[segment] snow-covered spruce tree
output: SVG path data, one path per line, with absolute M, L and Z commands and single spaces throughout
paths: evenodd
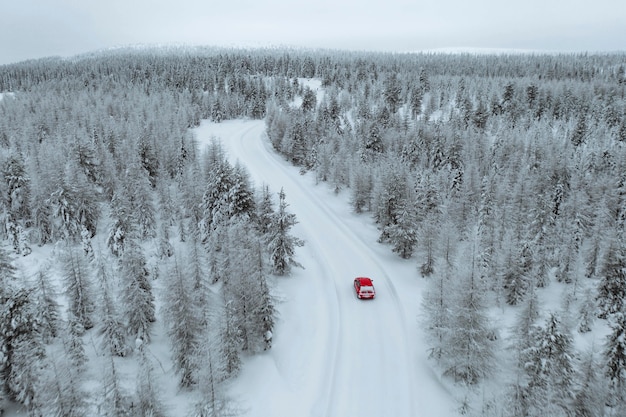
M 15 274 L 16 270 L 15 266 L 11 263 L 11 259 L 6 251 L 0 245 L 0 295 L 3 296 L 6 291 L 10 290 L 15 283 Z
M 585 353 L 579 362 L 577 372 L 578 376 L 574 379 L 577 381 L 571 409 L 576 416 L 585 417 L 604 416 L 604 407 L 607 395 L 606 382 L 602 377 L 601 370 L 602 368 L 594 351 L 590 349 L 589 351 Z
M 548 273 L 553 264 L 553 260 L 550 255 L 554 253 L 555 230 L 554 223 L 554 216 L 551 210 L 549 198 L 541 195 L 536 198 L 535 204 L 531 209 L 526 241 L 528 252 L 522 255 L 527 257 L 530 267 L 529 276 L 532 276 L 537 286 L 542 287 L 547 286 Z
M 228 279 L 230 263 L 229 240 L 228 228 L 230 223 L 222 213 L 221 211 L 217 211 L 214 216 L 214 228 L 207 241 L 204 242 L 208 252 L 208 269 L 211 283 L 223 282 Z
M 192 286 L 197 305 L 200 306 L 204 305 L 210 293 L 209 284 L 213 283 L 211 275 L 208 266 L 208 261 L 209 255 L 207 251 L 200 241 L 199 234 L 196 229 L 195 233 L 190 233 L 186 247 L 185 260 L 185 274 L 188 278 Z M 211 243 L 213 242 L 210 240 L 207 245 L 209 250 L 212 250 Z
M 232 402 L 225 393 L 221 383 L 224 379 L 223 368 L 216 353 L 217 350 L 215 346 L 210 346 L 202 357 L 202 361 L 200 367 L 199 384 L 200 398 L 194 405 L 194 407 L 189 414 L 189 417 L 235 417 L 241 414 L 232 408 Z
M 485 176 L 482 180 L 480 202 L 478 213 L 478 236 L 479 242 L 478 246 L 480 249 L 477 259 L 481 282 L 494 281 L 495 273 L 495 266 L 494 257 L 496 250 L 496 222 L 497 224 L 495 205 L 495 187 L 494 180 Z M 495 282 L 488 285 L 497 285 Z
M 437 237 L 443 235 L 441 228 L 442 224 L 443 212 L 441 208 L 441 199 L 434 183 L 430 176 L 423 176 L 417 184 L 417 195 L 416 200 L 419 204 L 417 212 L 418 219 L 420 223 L 418 230 L 418 238 L 421 243 L 425 258 L 424 262 L 420 266 L 420 272 L 422 276 L 428 276 L 434 272 L 435 262 L 435 258 L 438 244 Z
M 131 351 L 126 339 L 126 330 L 117 310 L 117 303 L 111 288 L 112 273 L 108 270 L 107 260 L 100 255 L 97 260 L 96 269 L 96 280 L 100 285 L 100 290 L 101 300 L 99 304 L 100 308 L 99 314 L 100 318 L 97 328 L 100 339 L 100 347 L 105 355 L 118 356 L 122 357 L 127 356 Z
M 0 302 L 0 374 L 2 378 L 3 388 L 10 399 L 24 405 L 29 411 L 36 411 L 39 405 L 37 399 L 37 387 L 44 364 L 45 354 L 45 348 L 41 338 L 39 324 L 36 317 L 36 311 L 30 290 L 10 286 L 2 290 Z
M 199 228 L 201 232 L 201 238 L 204 243 L 214 228 L 214 221 L 213 217 L 216 212 L 220 211 L 224 214 L 228 214 L 228 209 L 230 205 L 229 194 L 234 185 L 234 170 L 228 161 L 220 143 L 216 140 L 212 140 L 204 157 L 206 168 L 206 184 L 201 204 L 201 217 L 199 223 Z
M 8 221 L 17 222 L 21 220 L 28 220 L 30 216 L 30 179 L 25 167 L 23 155 L 14 153 L 9 156 L 4 164 L 2 171 L 2 176 L 6 186 L 5 190 L 6 194 L 3 199 L 9 212 Z
M 228 213 L 230 217 L 246 215 L 245 216 L 252 218 L 256 215 L 256 203 L 254 193 L 252 188 L 249 174 L 244 166 L 237 162 L 234 167 L 233 172 L 233 184 L 231 188 L 228 192 L 228 196 L 229 206 Z
M 143 342 L 138 346 L 139 362 L 139 368 L 136 380 L 135 398 L 133 410 L 134 416 L 143 417 L 164 417 L 167 415 L 165 407 L 160 398 L 161 393 L 157 382 L 154 378 L 154 367 L 147 351 L 147 347 Z
M 202 206 L 203 210 L 202 219 L 199 226 L 203 242 L 206 242 L 211 233 L 217 228 L 220 220 L 227 221 L 236 216 L 244 216 L 252 219 L 256 214 L 254 194 L 250 184 L 249 175 L 243 166 L 237 164 L 233 169 L 227 160 L 218 161 L 216 166 L 208 174 L 209 182 L 203 198 Z
M 50 282 L 48 270 L 49 266 L 45 266 L 37 271 L 35 278 L 36 280 L 37 313 L 38 321 L 40 325 L 42 339 L 45 343 L 49 343 L 59 334 L 60 318 L 59 305 L 57 301 L 57 295 Z
M 226 302 L 233 302 L 238 319 L 238 331 L 242 350 L 260 351 L 268 348 L 271 341 L 271 334 L 273 330 L 273 305 L 267 284 L 267 267 L 265 261 L 265 254 L 262 248 L 261 237 L 249 231 L 254 228 L 250 220 L 238 216 L 231 220 L 229 230 L 229 249 L 230 267 L 228 273 L 229 278 L 225 280 L 223 289 Z
M 525 296 L 529 289 L 536 282 L 531 278 L 532 258 L 530 244 L 524 243 L 522 247 L 508 254 L 508 267 L 502 279 L 503 288 L 506 302 L 510 305 L 517 305 Z
M 451 300 L 452 291 L 449 289 L 452 284 L 450 275 L 453 273 L 451 266 L 446 263 L 442 259 L 440 267 L 436 268 L 436 272 L 430 275 L 429 279 L 422 303 L 423 316 L 421 320 L 429 341 L 429 357 L 439 363 L 449 356 L 448 351 L 451 346 L 449 344 L 452 299 Z
M 64 177 L 46 201 L 48 205 L 52 208 L 52 215 L 54 219 L 54 226 L 61 236 L 70 241 L 76 241 L 81 239 L 81 232 L 83 227 L 87 229 L 92 237 L 95 235 L 97 222 L 100 214 L 95 191 L 95 187 L 87 179 L 75 162 L 71 161 L 66 165 Z
M 626 396 L 625 392 L 626 388 L 626 313 L 622 311 L 610 316 L 609 323 L 611 331 L 607 338 L 604 350 L 604 357 L 606 369 L 606 376 L 608 377 L 612 396 L 612 403 L 617 407 L 621 407 L 626 411 Z
M 373 180 L 370 167 L 364 166 L 357 164 L 351 168 L 351 182 L 350 186 L 351 196 L 350 203 L 355 212 L 358 213 L 371 209 L 371 203 L 373 184 Z
M 180 211 L 176 220 L 179 231 L 179 241 L 185 242 L 186 232 L 199 229 L 203 213 L 202 202 L 204 190 L 205 176 L 201 170 L 199 161 L 193 160 L 187 167 L 178 181 L 178 187 L 180 195 Z M 189 227 L 185 224 L 185 219 L 189 219 L 188 223 Z
M 145 258 L 141 248 L 136 242 L 131 240 L 127 242 L 126 248 L 121 257 L 119 263 L 119 271 L 121 275 L 122 289 L 120 298 L 122 302 L 125 321 L 125 327 L 128 334 L 132 340 L 139 339 L 147 343 L 150 341 L 150 331 L 152 324 L 156 321 L 155 308 L 155 299 L 153 293 Z
M 115 193 L 111 201 L 111 217 L 112 221 L 106 241 L 106 245 L 110 250 L 112 254 L 118 257 L 121 256 L 126 246 L 126 240 L 135 238 L 137 234 L 135 221 L 130 202 L 124 189 Z
M 172 266 L 165 282 L 164 311 L 165 323 L 171 343 L 172 358 L 175 371 L 180 376 L 179 385 L 183 388 L 188 388 L 195 383 L 193 376 L 195 355 L 198 347 L 198 335 L 201 330 L 201 322 L 202 318 L 198 313 L 197 308 L 194 302 L 193 283 L 190 283 L 187 276 L 179 265 L 179 261 L 175 259 L 174 265 Z
M 452 285 L 453 295 L 449 325 L 449 337 L 446 341 L 449 345 L 448 353 L 449 357 L 445 358 L 444 374 L 452 377 L 457 381 L 467 384 L 475 384 L 491 374 L 494 369 L 496 339 L 490 326 L 486 310 L 486 302 L 484 298 L 485 289 L 482 287 L 476 272 L 475 259 L 476 254 L 472 253 L 470 263 L 472 265 L 468 275 L 458 272 L 454 279 L 456 283 Z
M 124 180 L 121 184 L 120 194 L 124 194 L 127 202 L 129 211 L 125 214 L 131 217 L 130 221 L 132 222 L 138 239 L 146 239 L 154 237 L 156 233 L 156 211 L 154 206 L 152 189 L 155 185 L 150 183 L 154 179 L 151 173 L 148 177 L 148 172 L 138 164 L 138 161 L 133 160 L 127 168 L 125 174 Z
M 83 340 L 81 336 L 84 331 L 84 329 L 73 314 L 69 310 L 67 313 L 67 318 L 66 327 L 63 333 L 63 338 L 62 342 L 69 362 L 75 371 L 79 372 L 83 371 L 88 359 L 85 350 Z
M 556 416 L 568 416 L 572 405 L 574 389 L 574 380 L 575 376 L 573 350 L 571 336 L 565 332 L 556 316 L 552 313 L 548 318 L 544 327 L 535 327 L 533 332 L 534 342 L 524 353 L 526 358 L 525 367 L 529 382 L 525 388 L 525 392 L 528 403 L 528 415 L 538 417 L 547 415 Z
M 598 317 L 605 319 L 613 314 L 626 311 L 626 250 L 625 243 L 614 238 L 611 242 L 607 250 L 601 265 L 599 274 L 600 280 L 598 287 L 596 299 L 598 303 Z
M 279 204 L 278 209 L 272 220 L 270 232 L 267 236 L 268 248 L 272 270 L 277 275 L 288 275 L 292 267 L 303 267 L 294 259 L 295 253 L 295 248 L 305 245 L 302 240 L 289 234 L 290 229 L 297 223 L 295 215 L 287 212 L 288 203 L 286 203 L 284 190 L 281 188 L 279 195 Z
M 373 206 L 375 219 L 381 229 L 380 242 L 389 242 L 388 227 L 395 224 L 397 215 L 402 204 L 406 203 L 409 189 L 407 171 L 401 166 L 388 164 L 381 167 L 380 178 L 374 183 L 373 194 Z
M 596 315 L 597 307 L 594 294 L 591 288 L 587 288 L 583 293 L 579 308 L 578 315 L 578 332 L 582 333 L 586 333 L 592 331 L 592 325 L 594 321 Z
M 81 417 L 89 415 L 87 404 L 87 400 L 88 396 L 84 389 L 84 378 L 81 374 L 80 369 L 73 366 L 73 360 L 68 356 L 68 352 L 66 350 L 53 352 L 47 357 L 45 370 L 41 377 L 37 388 L 39 400 L 41 404 L 43 415 L 65 417 Z
M 418 227 L 416 215 L 415 206 L 411 201 L 402 201 L 399 205 L 395 214 L 393 223 L 384 228 L 383 232 L 392 246 L 392 251 L 398 253 L 402 258 L 407 259 L 411 257 L 418 241 Z
M 134 417 L 134 409 L 132 400 L 129 394 L 120 383 L 114 358 L 112 355 L 108 355 L 104 364 L 105 368 L 102 374 L 102 394 L 100 398 L 97 410 L 97 415 L 104 417 Z
M 234 300 L 224 300 L 223 318 L 221 323 L 220 340 L 221 340 L 220 349 L 221 360 L 224 365 L 224 374 L 225 378 L 236 376 L 241 368 L 241 360 L 240 353 L 242 344 L 241 329 Z
M 256 206 L 256 214 L 255 218 L 259 232 L 262 236 L 266 236 L 271 230 L 272 219 L 275 214 L 275 212 L 271 193 L 267 184 L 263 184 Z
M 62 271 L 69 308 L 70 311 L 86 331 L 94 326 L 92 315 L 95 309 L 95 302 L 91 277 L 92 272 L 89 264 L 82 252 L 69 246 L 66 251 L 61 255 Z
M 173 254 L 173 247 L 170 241 L 170 226 L 165 221 L 161 221 L 157 235 L 157 241 L 158 239 L 157 248 L 157 253 L 160 259 L 165 259 L 171 257 Z M 185 234 L 183 231 L 183 235 Z
M 517 316 L 512 332 L 509 349 L 513 352 L 512 364 L 514 372 L 513 380 L 509 382 L 506 388 L 506 398 L 504 405 L 508 415 L 512 416 L 527 415 L 528 412 L 529 402 L 525 392 L 528 384 L 528 377 L 525 366 L 527 359 L 527 353 L 534 342 L 534 332 L 535 324 L 539 316 L 538 303 L 537 295 L 534 286 L 531 286 L 523 301 L 521 310 Z
M 265 351 L 271 348 L 276 314 L 274 304 L 267 281 L 267 268 L 264 261 L 264 255 L 260 240 L 257 245 L 257 250 L 254 257 L 256 266 L 252 275 L 253 282 L 257 284 L 256 294 L 257 298 L 251 315 L 254 322 L 252 328 L 253 343 L 260 347 L 261 345 Z M 258 347 L 252 349 L 257 351 Z

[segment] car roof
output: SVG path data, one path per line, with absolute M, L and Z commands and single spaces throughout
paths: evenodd
M 372 281 L 370 278 L 366 277 L 357 277 L 356 280 L 359 280 L 360 284 L 363 285 L 372 285 Z

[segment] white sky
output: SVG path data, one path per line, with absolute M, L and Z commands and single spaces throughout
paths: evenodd
M 104 48 L 140 44 L 178 44 L 236 46 L 263 46 L 272 45 L 396 51 L 408 51 L 445 48 L 496 48 L 559 51 L 626 51 L 626 0 L 519 0 L 514 3 L 504 0 L 308 0 L 116 0 L 0 0 L 0 64 L 55 55 L 68 56 Z

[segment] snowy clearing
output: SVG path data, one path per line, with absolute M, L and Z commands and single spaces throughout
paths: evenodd
M 233 163 L 237 160 L 247 168 L 256 186 L 268 184 L 274 194 L 284 188 L 291 213 L 295 213 L 299 222 L 292 231 L 307 243 L 297 251 L 297 259 L 306 269 L 296 269 L 290 277 L 277 279 L 279 318 L 271 351 L 247 359 L 241 374 L 233 383 L 231 390 L 245 414 L 251 416 L 382 416 L 455 415 L 455 401 L 439 382 L 426 359 L 426 347 L 416 321 L 425 282 L 418 276 L 414 262 L 401 260 L 386 247 L 376 242 L 378 232 L 368 216 L 358 216 L 350 212 L 346 194 L 337 196 L 325 185 L 316 186 L 313 175 L 299 175 L 298 168 L 292 166 L 273 151 L 266 137 L 264 122 L 236 120 L 217 124 L 204 121 L 194 132 L 202 149 L 213 137 L 219 138 Z M 375 300 L 357 300 L 352 283 L 356 276 L 371 276 L 378 293 Z

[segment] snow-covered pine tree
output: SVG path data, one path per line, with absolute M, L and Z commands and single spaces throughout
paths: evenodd
M 371 172 L 371 168 L 356 163 L 351 170 L 351 182 L 350 187 L 351 195 L 350 204 L 356 213 L 360 213 L 366 210 L 370 210 L 372 203 L 372 197 L 373 181 Z
M 402 258 L 407 259 L 411 257 L 418 242 L 418 233 L 417 214 L 415 210 L 415 204 L 409 201 L 402 201 L 399 205 L 395 214 L 393 223 L 385 227 L 383 232 L 392 246 L 392 251 L 398 253 Z
M 126 246 L 126 241 L 137 237 L 136 225 L 130 202 L 127 195 L 123 189 L 114 194 L 111 203 L 111 217 L 112 221 L 106 241 L 106 245 L 110 250 L 112 254 L 118 257 L 121 256 Z
M 272 220 L 270 232 L 267 237 L 268 247 L 273 272 L 277 275 L 288 275 L 292 267 L 303 267 L 294 259 L 295 253 L 295 248 L 303 246 L 304 242 L 300 239 L 290 234 L 290 230 L 297 222 L 295 214 L 287 212 L 288 205 L 286 201 L 284 191 L 281 187 L 279 194 L 279 206 L 277 211 Z
M 25 166 L 23 156 L 18 153 L 14 153 L 9 156 L 4 164 L 2 171 L 2 176 L 6 186 L 6 195 L 2 197 L 9 211 L 9 219 L 14 222 L 30 219 L 30 179 Z
M 482 178 L 481 188 L 480 203 L 478 211 L 478 238 L 479 242 L 478 265 L 481 281 L 487 283 L 488 280 L 494 280 L 495 274 L 494 256 L 496 251 L 496 220 L 494 180 L 486 176 Z M 498 285 L 495 283 L 489 283 L 489 285 Z
M 144 255 L 140 246 L 134 240 L 129 240 L 119 262 L 119 271 L 121 275 L 122 289 L 120 297 L 122 302 L 125 320 L 125 326 L 130 340 L 139 339 L 146 343 L 149 342 L 151 337 L 150 332 L 152 325 L 156 320 L 155 309 L 155 298 L 152 292 L 152 287 Z
M 100 347 L 105 355 L 125 357 L 130 353 L 130 348 L 126 339 L 126 330 L 117 310 L 117 303 L 111 288 L 112 273 L 108 270 L 107 260 L 100 255 L 97 260 L 96 269 L 96 280 L 100 285 L 101 302 L 99 303 L 100 309 L 99 313 L 100 319 L 97 329 L 100 337 Z
M 95 301 L 90 277 L 92 272 L 89 264 L 83 253 L 72 247 L 68 247 L 66 251 L 61 255 L 62 267 L 62 272 L 64 280 L 66 294 L 68 298 L 69 309 L 74 316 L 86 331 L 94 326 L 92 315 L 95 309 Z
M 165 259 L 171 257 L 174 253 L 173 247 L 170 241 L 170 226 L 165 222 L 161 222 L 158 232 L 157 237 L 158 242 L 157 245 L 157 253 L 160 259 Z M 182 236 L 186 235 L 183 231 Z
M 572 404 L 572 410 L 575 415 L 581 417 L 595 417 L 604 415 L 604 407 L 607 395 L 606 386 L 606 381 L 601 378 L 601 366 L 595 352 L 590 348 L 582 357 L 578 363 L 577 376 L 574 380 L 577 382 L 574 397 Z
M 229 209 L 228 210 L 229 217 L 239 216 L 244 215 L 252 219 L 256 214 L 256 202 L 254 197 L 254 193 L 252 188 L 249 174 L 244 166 L 237 162 L 233 169 L 233 183 L 228 192 Z
M 238 317 L 237 321 L 242 350 L 260 351 L 268 348 L 271 341 L 271 334 L 273 330 L 274 310 L 267 283 L 268 266 L 265 261 L 266 255 L 262 248 L 261 237 L 256 234 L 250 220 L 240 217 L 236 217 L 231 220 L 229 230 L 229 249 L 230 267 L 228 273 L 229 279 L 225 280 L 223 289 L 226 302 L 233 302 L 235 311 Z
M 199 380 L 200 399 L 196 402 L 192 411 L 190 412 L 189 417 L 235 417 L 240 415 L 240 411 L 233 409 L 231 400 L 227 397 L 221 384 L 224 378 L 222 366 L 217 358 L 214 348 L 209 347 L 205 355 L 203 355 L 203 360 L 199 369 L 201 370 Z
M 80 240 L 83 227 L 89 231 L 91 237 L 95 235 L 97 222 L 100 214 L 95 191 L 95 187 L 90 183 L 75 161 L 70 160 L 66 165 L 64 178 L 56 186 L 56 190 L 52 192 L 47 200 L 48 205 L 52 208 L 52 215 L 55 219 L 55 227 L 66 240 L 73 241 Z
M 551 314 L 546 321 L 545 327 L 535 327 L 533 333 L 534 341 L 525 353 L 526 360 L 525 369 L 529 380 L 525 390 L 528 402 L 528 416 L 539 417 L 547 415 L 568 417 L 572 405 L 574 389 L 574 380 L 575 376 L 572 340 L 571 336 L 565 332 L 559 320 L 555 315 Z
M 508 254 L 508 269 L 505 273 L 502 280 L 503 288 L 506 302 L 510 305 L 517 305 L 525 296 L 530 287 L 534 285 L 534 281 L 530 275 L 532 267 L 532 261 L 531 246 L 527 243 L 523 243 L 521 247 L 515 251 Z
M 237 375 L 241 367 L 241 359 L 240 354 L 242 342 L 240 327 L 238 320 L 238 316 L 234 300 L 225 300 L 223 310 L 223 319 L 221 324 L 220 339 L 221 340 L 220 349 L 221 360 L 224 365 L 225 377 L 229 378 Z
M 47 358 L 44 372 L 41 376 L 37 390 L 43 414 L 41 415 L 64 417 L 84 417 L 89 415 L 87 404 L 88 396 L 84 389 L 84 378 L 81 374 L 79 368 L 74 367 L 72 359 L 67 356 L 68 352 L 53 351 Z
M 267 267 L 264 261 L 265 257 L 261 245 L 260 239 L 256 246 L 256 252 L 254 255 L 255 266 L 251 281 L 259 287 L 255 289 L 255 304 L 251 316 L 254 321 L 252 328 L 252 337 L 253 351 L 259 350 L 262 345 L 264 351 L 271 348 L 276 314 L 274 305 L 274 301 L 271 295 L 267 280 Z
M 187 244 L 185 248 L 186 253 L 184 254 L 185 264 L 185 274 L 188 278 L 192 286 L 196 303 L 199 307 L 204 306 L 208 299 L 210 291 L 209 286 L 212 282 L 212 278 L 208 266 L 208 261 L 209 255 L 206 248 L 201 244 L 197 231 L 193 233 L 190 233 Z M 211 246 L 212 240 L 207 243 L 209 251 L 214 250 Z
M 598 317 L 605 319 L 614 314 L 626 311 L 626 247 L 624 242 L 615 238 L 612 239 L 604 257 L 599 271 L 600 280 L 598 287 L 596 299 L 598 303 Z
M 11 259 L 8 254 L 3 247 L 0 247 L 0 296 L 4 296 L 4 293 L 10 290 L 10 289 L 15 283 L 15 274 L 16 270 L 15 266 L 11 263 Z
M 531 286 L 523 301 L 521 310 L 517 316 L 512 332 L 509 349 L 513 352 L 513 359 L 512 363 L 514 371 L 514 377 L 507 387 L 507 399 L 505 402 L 505 407 L 511 417 L 528 414 L 529 401 L 525 393 L 528 382 L 528 376 L 526 370 L 526 365 L 528 352 L 534 342 L 533 333 L 536 321 L 539 316 L 539 310 L 537 295 L 534 286 Z
M 254 228 L 249 235 L 250 223 L 246 218 L 236 217 L 228 221 L 227 228 L 228 239 L 223 251 L 228 260 L 223 271 L 223 284 L 222 293 L 226 310 L 227 319 L 229 314 L 235 316 L 232 320 L 227 320 L 225 325 L 229 327 L 233 323 L 233 328 L 227 328 L 226 335 L 236 334 L 239 342 L 236 349 L 249 350 L 249 316 L 251 312 L 253 300 L 253 295 L 251 291 L 251 275 L 253 262 L 251 262 L 251 248 L 254 237 Z
M 495 364 L 495 346 L 496 340 L 492 329 L 489 325 L 489 320 L 486 309 L 485 290 L 481 285 L 475 263 L 475 249 L 473 249 L 469 260 L 471 267 L 468 275 L 457 272 L 455 282 L 451 287 L 453 295 L 449 325 L 450 331 L 448 341 L 449 347 L 446 353 L 450 356 L 444 360 L 447 364 L 444 369 L 444 374 L 452 377 L 457 381 L 471 385 L 475 384 L 487 377 L 493 372 Z
M 3 388 L 10 399 L 24 405 L 28 410 L 33 411 L 37 410 L 39 406 L 37 399 L 37 387 L 42 370 L 44 366 L 45 350 L 41 337 L 31 290 L 13 287 L 3 288 L 0 300 L 0 373 L 4 385 Z
M 63 333 L 63 342 L 64 350 L 73 369 L 79 372 L 83 371 L 84 367 L 88 360 L 85 350 L 83 340 L 81 336 L 84 331 L 84 329 L 73 314 L 69 310 L 67 313 L 67 318 L 66 327 Z
M 147 162 L 148 170 L 145 166 L 146 160 L 140 161 L 132 156 L 130 161 L 126 167 L 123 178 L 118 187 L 116 193 L 121 201 L 119 206 L 116 206 L 116 210 L 123 210 L 123 212 L 114 212 L 116 222 L 124 221 L 123 216 L 128 218 L 126 221 L 130 223 L 133 231 L 138 239 L 146 239 L 154 237 L 156 233 L 157 217 L 153 199 L 154 194 L 152 191 L 156 184 L 156 171 L 158 167 L 153 165 L 158 162 Z M 131 229 L 126 229 L 127 233 Z
M 227 397 L 222 383 L 229 377 L 226 360 L 223 333 L 224 307 L 211 292 L 206 301 L 199 309 L 203 318 L 198 337 L 197 351 L 194 358 L 195 362 L 194 378 L 198 383 L 199 400 L 195 404 L 189 416 L 216 416 L 229 415 L 231 400 Z M 238 359 L 238 350 L 236 354 Z
M 409 187 L 408 182 L 409 177 L 403 166 L 389 165 L 381 166 L 378 181 L 375 181 L 373 189 L 373 206 L 375 219 L 381 229 L 380 242 L 385 242 L 389 240 L 387 232 L 389 226 L 394 224 L 400 207 L 407 201 Z
M 451 266 L 441 260 L 442 265 L 436 269 L 436 272 L 430 276 L 422 303 L 423 316 L 421 320 L 425 329 L 429 342 L 429 357 L 439 363 L 449 356 L 448 351 L 451 347 L 448 342 L 450 335 L 451 307 L 453 302 L 451 298 L 452 292 L 449 287 L 452 285 L 451 276 L 452 271 Z
M 205 156 L 206 174 L 207 181 L 201 204 L 201 217 L 199 223 L 202 241 L 206 240 L 214 228 L 214 216 L 216 212 L 220 212 L 224 215 L 228 215 L 230 206 L 229 197 L 229 193 L 233 187 L 234 183 L 234 169 L 228 161 L 220 143 L 214 139 L 209 145 Z
M 608 377 L 611 390 L 612 398 L 611 402 L 615 408 L 620 408 L 626 411 L 626 314 L 624 310 L 610 315 L 609 324 L 611 331 L 607 338 L 603 353 L 606 367 L 606 376 Z
M 257 212 L 255 217 L 257 222 L 257 227 L 261 236 L 266 236 L 271 230 L 272 219 L 275 214 L 274 206 L 272 199 L 272 195 L 267 184 L 263 184 L 261 188 L 261 192 L 256 205 L 256 210 Z
M 38 322 L 40 323 L 41 335 L 44 343 L 49 343 L 59 334 L 60 318 L 59 305 L 57 301 L 57 295 L 50 282 L 48 270 L 49 266 L 44 266 L 38 270 L 35 277 L 36 282 L 37 304 L 36 302 Z
M 143 342 L 137 348 L 139 356 L 139 368 L 136 380 L 136 389 L 135 394 L 136 402 L 133 408 L 134 416 L 143 417 L 164 417 L 167 415 L 165 406 L 162 402 L 160 397 L 161 393 L 154 375 L 154 367 L 147 351 L 147 347 Z
M 106 417 L 134 417 L 134 408 L 131 397 L 121 384 L 119 378 L 114 358 L 112 355 L 108 355 L 107 359 L 105 362 L 102 382 L 102 395 L 99 401 L 97 412 L 99 416 Z
M 179 265 L 179 261 L 175 259 L 174 265 L 170 269 L 169 276 L 165 284 L 164 308 L 165 323 L 171 343 L 172 358 L 175 371 L 180 376 L 179 385 L 184 388 L 190 387 L 196 382 L 193 376 L 195 371 L 194 366 L 195 355 L 198 348 L 198 335 L 201 330 L 201 320 L 194 302 L 193 283 L 190 283 L 187 276 Z
M 435 262 L 435 258 L 437 255 L 438 236 L 445 235 L 441 229 L 443 225 L 443 212 L 441 208 L 442 203 L 437 189 L 430 176 L 422 176 L 416 185 L 417 193 L 416 202 L 418 202 L 417 217 L 419 222 L 418 237 L 424 252 L 425 260 L 420 266 L 420 272 L 422 276 L 428 276 L 434 272 Z M 449 225 L 446 225 L 448 230 L 450 230 Z
M 579 306 L 578 317 L 578 332 L 582 333 L 586 333 L 591 331 L 597 309 L 594 294 L 591 288 L 587 288 L 583 293 L 581 301 Z

